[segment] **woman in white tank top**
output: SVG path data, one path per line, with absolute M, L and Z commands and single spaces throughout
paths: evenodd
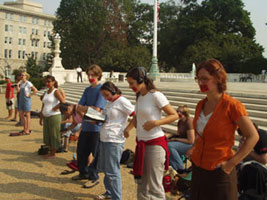
M 42 105 L 40 121 L 40 125 L 43 125 L 43 140 L 45 145 L 49 146 L 50 152 L 47 157 L 55 156 L 56 151 L 60 146 L 60 132 L 61 118 L 61 114 L 59 110 L 55 110 L 54 107 L 56 107 L 60 102 L 64 102 L 64 99 L 60 92 L 58 91 L 57 86 L 58 88 L 57 82 L 53 76 L 49 75 L 45 77 L 45 84 L 48 89 L 45 93 L 42 99 L 43 104 Z

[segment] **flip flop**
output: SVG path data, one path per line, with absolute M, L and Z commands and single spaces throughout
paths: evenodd
M 75 170 L 65 170 L 60 173 L 61 175 L 65 175 L 70 174 L 75 172 Z
M 22 131 L 10 133 L 9 136 L 18 136 L 23 135 L 24 130 L 22 130 Z

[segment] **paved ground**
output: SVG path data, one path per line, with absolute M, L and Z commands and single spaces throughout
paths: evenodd
M 4 103 L 4 96 L 2 93 L 0 96 L 1 101 L 0 108 L 2 110 L 0 114 L 0 176 L 0 200 L 20 200 L 24 199 L 29 200 L 37 199 L 44 200 L 58 200 L 93 199 L 94 195 L 104 193 L 104 187 L 102 182 L 103 178 L 103 174 L 101 174 L 100 183 L 99 185 L 92 189 L 83 189 L 82 186 L 83 182 L 81 181 L 76 182 L 71 180 L 71 177 L 77 173 L 63 176 L 59 173 L 67 168 L 65 163 L 72 159 L 72 155 L 75 150 L 76 144 L 72 143 L 70 147 L 70 152 L 57 154 L 56 158 L 49 159 L 45 159 L 41 156 L 37 155 L 37 150 L 42 143 L 42 128 L 39 124 L 39 119 L 32 119 L 32 134 L 28 136 L 24 136 L 12 137 L 8 136 L 11 131 L 16 131 L 21 130 L 21 127 L 14 127 L 15 122 L 10 122 L 3 119 L 7 114 Z M 123 199 L 136 199 L 136 186 L 133 178 L 129 173 L 130 170 L 122 166 Z M 40 109 L 41 104 L 40 103 L 39 97 L 33 97 L 33 110 Z M 131 138 L 126 143 L 126 148 L 134 149 L 134 132 Z

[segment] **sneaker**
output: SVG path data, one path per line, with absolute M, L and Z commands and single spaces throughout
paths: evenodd
M 86 182 L 83 186 L 85 188 L 91 188 L 97 185 L 98 183 L 99 185 L 99 180 L 98 179 L 96 180 L 90 180 Z
M 108 199 L 112 199 L 111 196 L 110 196 L 106 194 L 101 194 L 99 195 L 98 195 L 94 198 L 97 200 Z
M 88 176 L 82 175 L 78 174 L 80 175 L 73 176 L 72 179 L 73 180 L 88 180 Z

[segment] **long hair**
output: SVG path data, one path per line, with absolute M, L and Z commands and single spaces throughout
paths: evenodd
M 147 90 L 150 92 L 154 91 L 158 91 L 158 90 L 154 84 L 152 79 L 150 79 L 147 75 L 146 69 L 143 67 L 136 67 L 132 68 L 127 72 L 126 77 L 130 77 L 135 80 L 136 80 L 138 84 L 140 84 L 144 82 L 145 85 Z M 139 91 L 136 95 L 136 98 L 137 100 L 140 94 L 140 93 Z
M 55 78 L 55 77 L 51 75 L 47 75 L 45 78 L 45 80 L 49 80 L 55 82 L 54 87 L 57 88 L 58 88 L 58 83 Z
M 112 95 L 116 94 L 121 95 L 122 93 L 120 89 L 113 83 L 109 81 L 105 82 L 101 87 L 100 90 L 106 90 L 110 92 L 111 92 Z
M 59 109 L 62 114 L 63 114 L 67 111 L 69 106 L 71 106 L 71 104 L 67 103 L 60 103 L 60 105 Z

